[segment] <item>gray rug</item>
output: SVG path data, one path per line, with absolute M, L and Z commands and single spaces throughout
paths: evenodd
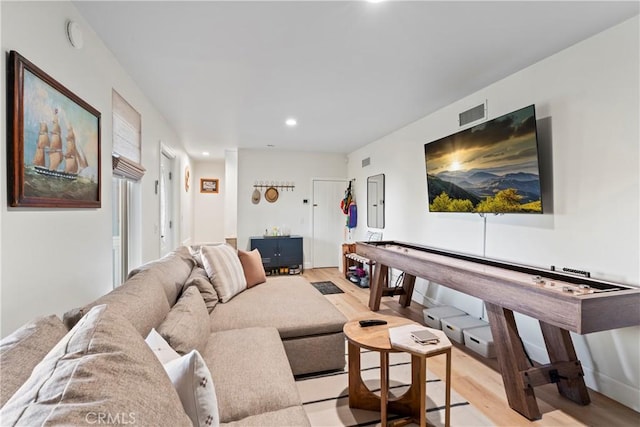
M 305 411 L 313 426 L 380 426 L 380 412 L 348 408 L 348 375 L 345 371 L 322 374 L 317 376 L 297 378 L 296 383 Z M 444 426 L 445 416 L 444 406 L 445 396 L 444 382 L 428 370 L 427 375 L 426 411 L 428 424 L 439 427 Z M 478 427 L 494 425 L 490 420 L 452 389 L 451 394 L 451 427 L 470 426 Z M 389 392 L 398 397 L 407 390 L 411 381 L 411 367 L 410 356 L 406 353 L 390 353 Z M 361 366 L 362 377 L 370 390 L 379 392 L 380 384 L 379 353 L 363 350 Z M 400 418 L 393 414 L 389 414 L 389 421 Z
M 344 293 L 341 289 L 332 282 L 330 281 L 324 281 L 322 282 L 311 282 L 312 285 L 320 292 L 324 295 Z

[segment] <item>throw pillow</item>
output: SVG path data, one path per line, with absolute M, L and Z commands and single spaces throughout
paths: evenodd
M 247 288 L 266 282 L 266 275 L 262 261 L 261 255 L 257 248 L 249 252 L 241 250 L 238 250 L 238 254 L 243 270 L 247 284 Z
M 3 425 L 78 425 L 97 424 L 101 420 L 110 420 L 109 424 L 166 425 L 184 426 L 190 425 L 190 421 L 172 384 L 159 361 L 130 322 L 106 305 L 100 305 L 91 309 L 77 324 L 47 355 L 35 368 L 32 375 L 0 411 L 0 415 Z
M 164 364 L 164 368 L 172 382 L 181 400 L 185 411 L 195 427 L 219 426 L 220 420 L 219 416 L 217 399 L 215 389 L 209 369 L 198 351 L 194 350 L 189 353 L 179 358 Z
M 192 286 L 185 289 L 176 304 L 172 307 L 165 320 L 158 326 L 157 331 L 169 344 L 175 351 L 182 355 L 186 354 L 195 349 L 199 351 L 203 351 L 207 344 L 210 333 L 210 325 L 209 314 L 202 297 L 200 293 L 196 287 Z
M 248 287 L 240 261 L 236 252 L 231 246 L 225 244 L 214 246 L 203 246 L 201 249 L 204 267 L 222 303 L 226 303 L 236 295 L 243 291 Z
M 163 365 L 166 363 L 181 357 L 166 341 L 155 329 L 152 329 L 148 336 L 146 337 L 145 341 L 156 356 Z
M 196 286 L 200 293 L 204 301 L 208 311 L 210 314 L 212 312 L 219 300 L 218 296 L 204 269 L 205 268 L 195 267 L 191 273 L 191 274 L 185 283 L 185 288 L 192 286 Z
M 200 246 L 189 246 L 188 249 L 195 262 L 197 267 L 203 267 L 202 258 L 200 250 Z
M 54 315 L 39 317 L 27 323 L 0 341 L 0 398 L 0 407 L 2 407 L 29 377 L 34 368 L 61 339 L 69 332 L 59 317 Z

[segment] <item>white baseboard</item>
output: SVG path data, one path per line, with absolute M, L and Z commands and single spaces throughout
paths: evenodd
M 412 301 L 413 301 L 425 307 L 432 307 L 442 305 L 439 303 L 435 300 L 427 296 L 423 295 L 418 292 L 414 291 L 412 297 Z

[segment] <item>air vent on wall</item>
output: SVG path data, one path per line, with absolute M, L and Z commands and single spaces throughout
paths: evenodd
M 463 112 L 459 113 L 459 127 L 485 118 L 486 106 L 485 102 Z
M 362 160 L 362 166 L 363 168 L 370 165 L 370 157 L 368 157 Z

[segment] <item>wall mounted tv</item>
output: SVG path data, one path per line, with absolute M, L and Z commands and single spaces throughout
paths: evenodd
M 430 212 L 519 213 L 542 213 L 542 208 L 535 109 L 534 105 L 529 106 L 429 143 L 424 145 L 429 207 Z

